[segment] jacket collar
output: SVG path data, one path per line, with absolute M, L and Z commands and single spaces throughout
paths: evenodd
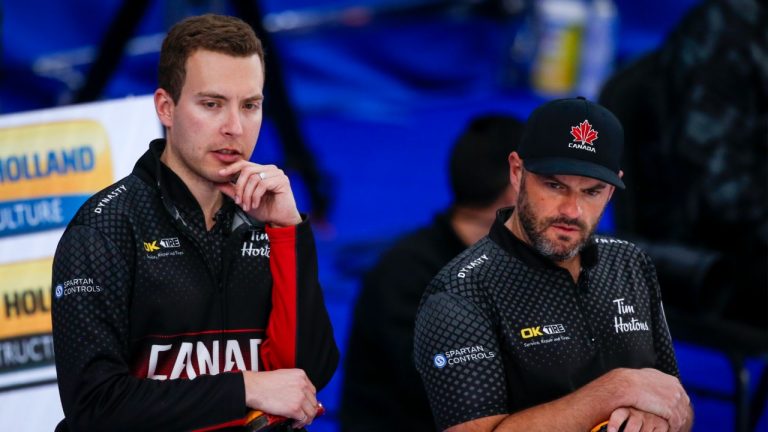
M 149 148 L 136 163 L 133 173 L 147 183 L 156 186 L 159 190 L 161 199 L 166 209 L 174 220 L 187 227 L 188 223 L 182 215 L 182 213 L 202 218 L 202 210 L 194 196 L 180 177 L 166 165 L 160 159 L 166 145 L 166 139 L 156 139 L 149 143 Z M 235 205 L 232 199 L 224 194 L 224 202 L 219 213 L 231 219 L 237 211 L 239 217 L 235 217 L 231 229 L 233 230 L 246 221 L 250 225 L 258 225 Z

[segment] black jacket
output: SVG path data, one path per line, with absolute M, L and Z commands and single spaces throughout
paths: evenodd
M 443 430 L 451 426 L 487 416 L 513 413 L 563 397 L 615 368 L 654 368 L 670 375 L 679 376 L 674 350 L 661 303 L 661 297 L 654 267 L 647 255 L 629 242 L 596 235 L 580 253 L 582 270 L 576 283 L 567 269 L 562 268 L 516 237 L 504 224 L 511 216 L 512 208 L 500 209 L 488 236 L 460 254 L 441 270 L 427 288 L 418 310 L 414 333 L 414 364 L 422 378 L 438 428 Z
M 240 370 L 270 370 L 295 367 L 303 369 L 319 390 L 331 379 L 339 357 L 317 277 L 316 251 L 308 221 L 293 227 L 275 229 L 254 221 L 228 200 L 217 218 L 218 244 L 190 228 L 190 214 L 203 217 L 198 205 L 181 180 L 159 160 L 165 142 L 156 139 L 135 166 L 133 173 L 90 198 L 69 224 L 57 248 L 53 268 L 53 330 L 59 388 L 68 428 L 76 430 L 189 430 L 236 423 L 246 414 L 244 383 Z
M 340 419 L 342 432 L 398 430 L 434 430 L 434 423 L 425 391 L 412 361 L 413 330 L 418 304 L 429 282 L 443 266 L 466 248 L 451 226 L 450 213 L 446 212 L 436 216 L 431 224 L 403 237 L 385 252 L 374 268 L 366 274 L 356 306 L 345 360 Z

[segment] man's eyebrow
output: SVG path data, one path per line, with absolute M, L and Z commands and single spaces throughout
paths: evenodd
M 213 92 L 200 92 L 196 94 L 197 97 L 202 98 L 210 98 L 217 99 L 225 100 L 229 99 L 225 96 L 221 94 Z
M 230 100 L 227 96 L 214 92 L 200 92 L 195 95 L 199 98 L 209 98 L 223 100 Z M 244 99 L 245 101 L 249 102 L 263 100 L 264 96 L 261 94 L 257 94 Z
M 541 178 L 546 181 L 551 181 L 555 182 L 559 184 L 566 185 L 555 176 L 557 175 L 545 174 L 536 174 Z M 608 184 L 604 182 L 600 182 L 592 186 L 582 190 L 589 191 L 600 191 L 608 187 Z
M 608 185 L 605 183 L 602 182 L 586 189 L 593 190 L 600 190 L 606 188 Z
M 260 101 L 264 99 L 264 97 L 262 94 L 258 94 L 247 98 L 243 100 L 246 102 Z
M 552 181 L 563 184 L 562 183 L 555 175 L 547 174 L 536 174 L 544 180 Z
M 583 189 L 586 192 L 601 192 L 607 188 L 609 186 L 605 183 L 601 182 L 591 187 Z

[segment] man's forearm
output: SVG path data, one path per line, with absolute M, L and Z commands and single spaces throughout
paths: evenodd
M 595 425 L 602 421 L 607 420 L 613 410 L 618 407 L 621 400 L 616 383 L 617 379 L 612 371 L 605 375 L 588 384 L 574 392 L 553 401 L 534 406 L 516 413 L 504 416 L 494 416 L 477 419 L 451 427 L 446 431 L 455 432 L 505 431 L 506 432 L 540 430 L 561 430 L 588 431 Z
M 625 403 L 620 392 L 621 379 L 616 373 L 612 371 L 569 394 L 553 401 L 535 406 L 508 416 L 492 430 L 497 431 L 566 430 L 583 431 L 588 431 L 597 424 L 608 419 L 612 411 Z
M 605 374 L 575 391 L 558 399 L 529 408 L 510 415 L 489 417 L 474 420 L 448 428 L 450 432 L 481 431 L 506 431 L 559 430 L 587 431 L 600 422 L 608 420 L 617 408 L 628 407 L 657 416 L 668 422 L 671 431 L 689 430 L 692 419 L 692 413 L 687 396 L 676 378 L 654 370 L 616 369 Z

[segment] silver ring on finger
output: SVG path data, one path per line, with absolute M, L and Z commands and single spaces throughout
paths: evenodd
M 267 174 L 264 172 L 259 172 L 258 175 L 259 176 L 261 180 L 265 180 L 267 178 Z

